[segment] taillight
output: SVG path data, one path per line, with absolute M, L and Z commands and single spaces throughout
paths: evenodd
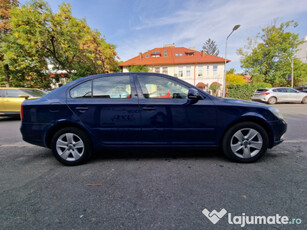
M 267 92 L 265 93 L 261 93 L 261 95 L 269 95 L 271 93 Z
M 23 105 L 21 103 L 20 116 L 21 120 L 23 117 Z

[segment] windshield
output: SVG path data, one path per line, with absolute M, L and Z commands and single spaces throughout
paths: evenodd
M 25 92 L 27 94 L 33 97 L 40 97 L 46 94 L 46 93 L 40 90 L 32 89 L 21 89 L 21 91 Z

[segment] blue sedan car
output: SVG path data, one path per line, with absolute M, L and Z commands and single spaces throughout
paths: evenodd
M 79 165 L 89 160 L 93 152 L 102 151 L 107 148 L 140 146 L 157 147 L 187 147 L 220 148 L 228 159 L 239 162 L 254 162 L 263 156 L 268 149 L 284 141 L 282 137 L 288 126 L 276 108 L 253 102 L 213 97 L 192 85 L 179 79 L 166 75 L 151 73 L 115 73 L 90 76 L 78 79 L 63 86 L 38 99 L 25 101 L 22 105 L 21 114 L 22 118 L 21 131 L 24 141 L 37 145 L 51 148 L 56 159 L 66 165 Z M 162 96 L 156 92 L 164 92 L 166 96 Z

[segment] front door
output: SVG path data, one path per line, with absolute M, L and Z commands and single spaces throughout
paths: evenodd
M 71 90 L 67 100 L 67 103 L 82 123 L 82 124 L 88 128 L 99 142 L 105 145 L 130 144 L 134 144 L 138 142 L 140 137 L 140 116 L 138 104 L 138 99 L 135 92 L 135 87 L 128 74 L 127 75 L 111 76 L 113 77 L 106 76 L 89 81 L 81 84 Z
M 205 98 L 196 102 L 193 102 L 187 98 L 189 88 L 190 87 L 170 77 L 147 75 L 138 74 L 137 78 L 137 88 L 141 113 L 142 125 L 141 137 L 144 144 L 172 144 L 181 145 L 190 144 L 209 145 L 214 144 L 216 123 L 216 112 L 214 104 L 209 98 Z

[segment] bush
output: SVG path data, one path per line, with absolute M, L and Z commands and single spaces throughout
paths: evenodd
M 268 88 L 272 87 L 271 84 L 267 83 L 260 83 L 256 84 L 248 83 L 247 84 L 239 85 L 228 85 L 227 88 L 227 97 L 232 98 L 234 98 L 246 100 L 251 100 L 251 98 L 253 94 L 257 89 L 262 88 Z

